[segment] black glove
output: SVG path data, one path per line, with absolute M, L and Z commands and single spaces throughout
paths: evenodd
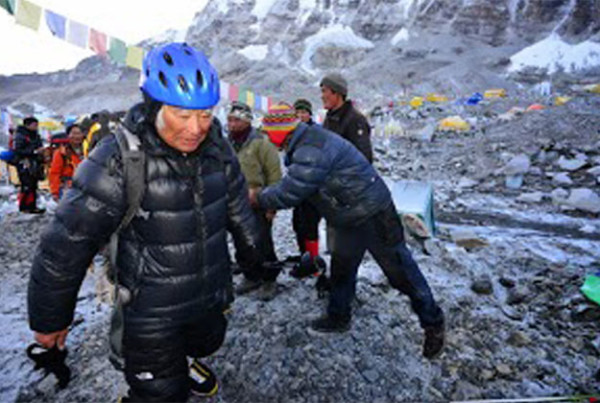
M 311 276 L 317 276 L 321 273 L 324 273 L 326 270 L 326 262 L 319 256 L 315 256 L 313 259 L 310 255 L 309 252 L 305 252 L 301 257 L 300 262 L 294 265 L 290 273 L 291 276 L 300 279 L 305 278 Z
M 69 384 L 71 377 L 71 370 L 66 366 L 65 361 L 68 353 L 67 349 L 60 350 L 56 345 L 49 349 L 47 349 L 37 343 L 33 343 L 26 350 L 28 357 L 35 362 L 34 370 L 44 369 L 46 377 L 50 373 L 54 374 L 59 382 L 57 384 L 60 389 L 64 389 Z

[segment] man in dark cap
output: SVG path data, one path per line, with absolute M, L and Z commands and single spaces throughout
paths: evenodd
M 348 84 L 344 77 L 338 73 L 332 73 L 325 76 L 320 83 L 321 91 L 321 96 L 324 107 L 328 111 L 326 115 L 323 127 L 338 134 L 350 142 L 372 163 L 372 149 L 370 137 L 370 127 L 368 122 L 364 115 L 359 112 L 353 105 L 351 100 L 347 99 L 348 91 Z

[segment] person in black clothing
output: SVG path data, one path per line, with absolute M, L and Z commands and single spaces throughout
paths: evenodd
M 287 259 L 296 262 L 291 274 L 296 277 L 303 277 L 317 272 L 319 268 L 324 267 L 325 263 L 319 255 L 319 234 L 318 229 L 321 216 L 315 207 L 310 202 L 306 201 L 293 209 L 292 218 L 293 229 L 296 235 L 296 239 L 300 255 L 298 256 L 293 256 Z M 294 108 L 296 115 L 300 121 L 310 126 L 316 124 L 312 117 L 312 104 L 307 99 L 299 99 L 294 102 Z
M 119 295 L 129 295 L 129 300 L 122 303 L 122 340 L 125 376 L 130 388 L 126 401 L 186 401 L 190 391 L 205 397 L 217 393 L 218 385 L 215 374 L 198 359 L 212 354 L 220 348 L 226 334 L 227 320 L 223 312 L 232 304 L 233 286 L 226 232 L 231 233 L 247 259 L 260 267 L 261 259 L 257 248 L 256 225 L 248 197 L 248 190 L 234 151 L 212 122 L 212 108 L 219 102 L 219 83 L 217 74 L 202 52 L 184 43 L 171 43 L 153 49 L 146 55 L 140 87 L 145 101 L 133 107 L 119 130 L 127 130 L 141 141 L 140 149 L 144 155 L 144 192 L 136 216 L 119 232 L 116 261 Z M 72 186 L 60 200 L 55 217 L 46 228 L 36 252 L 29 282 L 28 299 L 29 322 L 37 342 L 46 348 L 63 347 L 73 319 L 78 292 L 87 269 L 95 255 L 119 226 L 128 211 L 128 185 L 123 156 L 115 136 L 111 134 L 98 143 L 92 154 L 78 166 Z
M 433 358 L 440 353 L 444 345 L 445 333 L 443 312 L 435 301 L 428 284 L 405 244 L 402 224 L 394 206 L 390 192 L 383 180 L 367 160 L 351 143 L 327 130 L 315 125 L 294 122 L 280 105 L 274 105 L 263 119 L 263 126 L 274 142 L 280 143 L 286 152 L 285 161 L 287 173 L 279 183 L 251 195 L 251 202 L 259 207 L 269 209 L 283 209 L 295 207 L 308 199 L 337 232 L 332 247 L 331 274 L 331 288 L 327 313 L 310 324 L 314 330 L 321 332 L 342 332 L 350 329 L 351 317 L 351 303 L 355 295 L 358 268 L 366 251 L 370 252 L 387 277 L 392 287 L 407 295 L 425 333 L 423 356 Z
M 339 74 L 333 73 L 324 77 L 320 83 L 322 100 L 325 109 L 328 110 L 323 125 L 324 128 L 338 134 L 351 143 L 365 156 L 368 161 L 372 163 L 373 159 L 372 147 L 370 137 L 371 129 L 366 117 L 354 108 L 351 100 L 347 99 L 348 89 L 347 81 Z
M 38 209 L 36 205 L 38 182 L 43 176 L 42 153 L 43 147 L 42 140 L 38 132 L 38 120 L 34 117 L 26 117 L 23 121 L 23 125 L 18 127 L 14 143 L 14 151 L 18 158 L 17 169 L 21 188 L 18 196 L 19 204 L 19 209 L 21 212 L 34 214 L 44 213 L 45 209 Z

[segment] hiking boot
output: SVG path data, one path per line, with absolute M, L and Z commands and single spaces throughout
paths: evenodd
M 311 322 L 311 328 L 317 332 L 328 333 L 340 333 L 345 332 L 349 330 L 351 325 L 351 318 L 335 315 L 324 314 L 320 317 L 316 319 Z
M 241 295 L 246 294 L 257 289 L 263 284 L 263 280 L 253 280 L 246 278 L 248 277 L 243 276 L 241 282 L 236 286 L 235 291 L 236 295 Z
M 324 260 L 319 256 L 311 257 L 309 253 L 305 252 L 302 256 L 300 262 L 294 265 L 289 274 L 293 277 L 299 279 L 305 278 L 311 276 L 317 276 L 320 271 L 326 270 L 326 264 Z
M 264 282 L 257 293 L 257 298 L 262 301 L 266 302 L 270 301 L 276 297 L 277 293 L 277 284 L 274 280 L 270 282 Z
M 198 396 L 206 397 L 215 395 L 218 392 L 219 386 L 216 376 L 210 368 L 196 359 L 193 359 L 190 369 L 189 377 L 190 379 L 190 389 L 192 393 Z
M 438 357 L 441 353 L 443 349 L 445 342 L 445 327 L 443 323 L 441 325 L 425 327 L 424 329 L 425 333 L 425 338 L 423 348 L 423 356 L 429 359 L 433 359 Z

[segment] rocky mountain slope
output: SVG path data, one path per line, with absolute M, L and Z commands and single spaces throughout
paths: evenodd
M 223 79 L 250 88 L 259 93 L 287 99 L 300 96 L 318 100 L 317 83 L 324 72 L 340 69 L 352 82 L 353 96 L 368 104 L 403 93 L 420 93 L 434 90 L 459 95 L 493 86 L 501 86 L 516 90 L 519 81 L 536 82 L 548 79 L 545 69 L 527 69 L 507 74 L 511 56 L 525 47 L 554 34 L 571 43 L 600 40 L 600 0 L 385 0 L 232 0 L 222 1 L 212 0 L 196 16 L 186 35 L 188 42 L 206 51 L 216 65 Z M 84 113 L 103 107 L 122 110 L 137 98 L 137 74 L 95 57 L 84 61 L 73 71 L 37 76 L 0 77 L 0 105 L 38 102 L 62 113 Z M 582 71 L 587 79 L 600 76 L 600 69 L 593 64 Z M 158 41 L 169 40 L 163 34 Z M 564 81 L 559 70 L 558 82 Z

